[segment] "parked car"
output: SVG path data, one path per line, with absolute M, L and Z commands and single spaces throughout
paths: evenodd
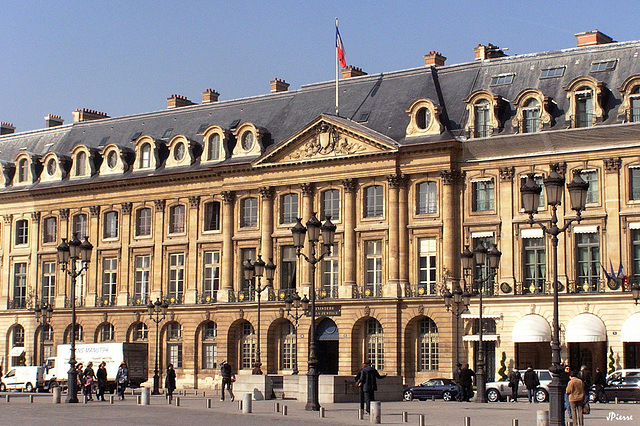
M 489 402 L 498 402 L 511 397 L 512 391 L 508 385 L 508 381 L 498 381 L 494 382 L 490 382 L 486 384 L 486 397 Z M 535 371 L 538 376 L 540 384 L 535 392 L 535 400 L 540 403 L 548 401 L 549 395 L 549 385 L 552 379 L 549 370 L 536 369 Z M 527 391 L 526 386 L 521 382 L 518 389 L 518 397 L 527 397 Z
M 17 366 L 11 368 L 2 378 L 0 382 L 0 391 L 15 390 L 20 390 L 28 392 L 31 392 L 43 389 L 43 384 L 44 368 L 41 366 Z
M 613 401 L 616 397 L 620 401 L 640 401 L 640 369 L 623 369 L 621 370 L 617 370 L 608 375 L 606 379 L 606 384 L 604 390 L 605 398 L 604 402 Z M 596 397 L 595 386 L 592 386 L 590 393 L 590 401 L 594 402 Z
M 452 379 L 438 378 L 427 380 L 419 385 L 406 388 L 403 392 L 403 401 L 410 401 L 414 399 L 425 400 L 435 398 L 447 401 L 454 400 L 458 393 L 458 388 L 454 383 Z

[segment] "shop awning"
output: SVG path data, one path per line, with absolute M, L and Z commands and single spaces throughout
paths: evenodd
M 602 342 L 607 340 L 606 333 L 606 328 L 602 320 L 594 314 L 584 313 L 573 318 L 568 324 L 566 328 L 565 339 L 566 342 Z
M 10 352 L 9 355 L 11 357 L 20 357 L 25 351 L 25 347 L 13 347 Z
M 498 339 L 498 335 L 494 334 L 483 334 L 483 341 L 497 341 Z M 479 341 L 479 335 L 475 334 L 476 335 L 467 335 L 463 336 L 463 341 Z
M 466 313 L 461 315 L 462 320 L 463 319 L 479 319 L 479 314 L 477 313 Z M 500 319 L 502 314 L 483 313 L 483 320 L 486 319 Z
M 520 319 L 514 326 L 512 334 L 512 341 L 515 343 L 528 343 L 551 342 L 551 329 L 548 321 L 541 316 L 536 314 L 529 314 Z
M 640 342 L 640 313 L 635 313 L 628 318 L 624 323 L 622 327 L 621 334 L 621 338 L 622 342 Z

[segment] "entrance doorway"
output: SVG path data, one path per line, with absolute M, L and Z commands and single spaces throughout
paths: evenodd
M 329 318 L 324 318 L 319 324 L 316 330 L 317 334 L 317 340 L 316 355 L 318 359 L 318 369 L 321 374 L 338 374 L 339 356 L 339 335 L 338 328 L 333 320 Z
M 595 368 L 599 368 L 603 371 L 606 371 L 606 349 L 607 351 L 606 342 L 568 342 L 569 354 L 569 360 L 571 369 L 578 371 L 582 365 L 586 366 L 589 371 L 594 372 Z

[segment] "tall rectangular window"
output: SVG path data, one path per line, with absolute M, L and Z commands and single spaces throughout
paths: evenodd
M 587 204 L 599 202 L 599 194 L 598 175 L 597 170 L 584 170 L 581 172 L 581 176 L 589 185 L 587 193 L 586 202 Z
M 631 234 L 632 252 L 632 275 L 631 282 L 636 282 L 640 284 L 640 229 L 633 229 Z
M 281 249 L 280 281 L 280 289 L 295 289 L 296 285 L 296 268 L 297 260 L 296 249 L 292 246 L 283 246 Z
M 338 298 L 339 261 L 338 244 L 334 244 L 330 254 L 324 257 L 322 264 L 322 287 L 321 294 L 323 297 Z
M 55 296 L 55 284 L 56 262 L 43 262 L 42 267 L 42 280 L 41 303 L 46 304 L 53 305 Z
M 489 179 L 485 180 L 472 181 L 473 191 L 473 212 L 492 211 L 494 208 L 494 183 L 493 179 Z
M 482 287 L 483 293 L 485 295 L 494 295 L 495 277 L 485 281 L 490 274 L 489 262 L 488 255 L 484 264 L 475 264 L 474 275 Z M 478 246 L 481 241 L 485 248 L 490 251 L 494 244 L 492 235 L 491 237 L 477 237 L 472 239 L 473 246 L 469 249 L 473 249 Z M 480 291 L 480 288 L 476 288 L 477 291 Z
M 202 329 L 202 369 L 213 369 L 217 367 L 217 325 L 212 321 L 210 321 L 204 325 Z
M 180 324 L 174 322 L 167 325 L 167 347 L 168 363 L 172 363 L 174 366 L 174 368 L 182 368 L 183 357 L 182 350 L 182 328 Z
M 184 253 L 174 253 L 169 255 L 169 272 L 168 293 L 169 299 L 173 298 L 176 303 L 181 303 L 183 295 L 184 287 Z
M 479 138 L 490 137 L 490 122 L 491 118 L 490 114 L 489 103 L 485 98 L 474 105 L 475 118 L 474 129 L 474 137 Z
M 73 217 L 73 222 L 72 227 L 73 231 L 79 238 L 83 238 L 83 237 L 88 235 L 87 228 L 87 216 L 84 214 L 78 214 Z
M 436 294 L 436 274 L 437 270 L 436 259 L 436 240 L 433 238 L 423 238 L 418 241 L 419 249 L 419 280 L 418 293 L 423 294 L 432 295 Z
M 28 244 L 28 220 L 17 220 L 15 223 L 15 244 L 18 245 Z
M 119 237 L 118 236 L 118 213 L 114 211 L 112 211 L 105 213 L 104 218 L 103 239 L 115 238 Z
M 102 263 L 103 267 L 102 292 L 103 303 L 107 302 L 109 304 L 115 303 L 117 294 L 117 258 L 113 257 L 114 258 L 104 258 Z
M 207 251 L 203 253 L 204 264 L 203 267 L 203 289 L 202 287 L 203 296 L 212 298 L 219 289 L 220 283 L 220 251 Z
M 340 191 L 336 189 L 331 189 L 322 192 L 322 198 L 321 203 L 322 207 L 321 220 L 325 220 L 329 216 L 331 216 L 332 221 L 340 221 Z
M 364 217 L 382 217 L 383 215 L 384 208 L 383 187 L 380 185 L 373 185 L 365 188 L 364 213 Z
M 575 94 L 576 110 L 575 123 L 575 127 L 581 128 L 582 127 L 591 127 L 593 124 L 593 110 L 594 106 L 592 94 L 590 90 L 584 90 Z
M 522 293 L 526 294 L 543 293 L 546 280 L 546 249 L 544 236 L 539 238 L 522 238 L 524 252 L 523 256 L 524 264 L 524 279 Z
M 152 214 L 150 208 L 141 208 L 136 211 L 136 221 L 135 236 L 147 236 L 151 235 Z
M 437 213 L 437 182 L 421 182 L 417 187 L 417 214 L 433 214 Z
M 248 291 L 250 283 L 246 280 L 244 278 L 244 271 L 243 267 L 246 260 L 255 261 L 257 257 L 256 256 L 256 248 L 245 248 L 241 250 L 240 263 L 239 265 L 240 279 L 242 283 L 241 288 L 244 291 Z M 253 282 L 250 284 L 253 285 Z
M 281 197 L 281 223 L 284 224 L 295 223 L 298 216 L 298 194 L 286 194 Z
M 137 300 L 141 304 L 146 304 L 148 300 L 149 292 L 150 268 L 150 255 L 137 255 L 134 260 L 135 264 L 134 291 L 134 299 L 138 304 Z
M 242 325 L 242 335 L 240 344 L 241 348 L 241 369 L 252 369 L 254 365 L 255 361 L 256 338 L 253 326 L 249 322 L 245 321 Z
M 27 287 L 26 283 L 27 277 L 27 263 L 19 262 L 21 263 L 14 263 L 13 290 L 12 304 L 13 308 L 26 308 L 26 299 L 27 295 L 26 293 Z
M 380 296 L 382 281 L 382 240 L 374 240 L 365 242 L 365 255 L 366 257 L 365 262 L 366 266 L 365 287 L 365 296 Z
M 185 233 L 185 205 L 177 205 L 170 208 L 170 214 L 169 233 Z
M 50 243 L 55 243 L 57 240 L 57 219 L 54 217 L 44 218 L 43 225 L 43 244 Z M 80 235 L 79 238 L 83 238 Z
M 630 116 L 629 118 L 630 122 L 639 122 L 640 120 L 640 96 L 636 94 L 636 95 L 630 97 Z M 636 93 L 638 91 L 638 87 L 636 87 L 635 89 Z
M 220 230 L 220 224 L 221 220 L 220 213 L 220 202 L 215 201 L 213 202 L 209 202 L 205 204 L 204 213 L 204 231 L 215 231 Z
M 640 200 L 640 167 L 629 167 L 629 171 L 630 181 L 629 179 L 630 192 L 629 196 L 631 200 Z
M 257 198 L 253 197 L 243 199 L 241 202 L 240 223 L 241 228 L 253 227 L 257 227 L 258 213 L 258 207 Z
M 286 322 L 282 324 L 281 333 L 281 370 L 289 370 L 294 368 L 296 357 L 296 331 L 291 322 Z
M 595 292 L 599 291 L 599 282 L 601 274 L 600 269 L 599 234 L 595 233 L 576 233 L 576 260 L 577 264 L 576 281 L 576 292 Z

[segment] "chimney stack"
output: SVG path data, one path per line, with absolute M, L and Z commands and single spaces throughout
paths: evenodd
M 11 134 L 15 133 L 15 127 L 12 123 L 4 122 L 0 122 L 0 135 L 4 135 Z
M 195 105 L 195 103 L 191 101 L 184 96 L 175 94 L 172 94 L 168 99 L 167 97 L 168 108 L 170 109 L 183 107 L 193 105 Z
M 615 42 L 612 38 L 603 33 L 596 29 L 592 31 L 577 33 L 573 35 L 577 38 L 577 47 L 606 44 Z
M 274 78 L 274 80 L 270 81 L 271 89 L 271 93 L 284 92 L 288 91 L 290 84 L 285 82 L 285 80 Z
M 488 43 L 487 47 L 481 44 L 477 44 L 479 46 L 473 49 L 475 54 L 475 60 L 485 60 L 503 57 L 507 56 L 498 46 Z
M 106 113 L 84 108 L 82 109 L 76 109 L 73 113 L 73 123 L 80 122 L 89 121 L 107 118 L 110 118 Z
M 369 75 L 361 69 L 352 65 L 349 65 L 341 70 L 342 78 L 345 79 L 361 76 L 364 76 Z
M 202 92 L 202 104 L 208 104 L 218 102 L 218 100 L 220 93 L 210 88 L 209 88 Z
M 436 51 L 430 51 L 428 55 L 424 55 L 425 62 L 425 66 L 433 66 L 437 67 L 444 66 L 447 58 L 441 55 L 441 53 Z
M 48 114 L 48 115 L 44 117 L 45 121 L 45 127 L 48 128 L 59 126 L 63 125 L 64 121 L 60 116 L 52 114 Z

